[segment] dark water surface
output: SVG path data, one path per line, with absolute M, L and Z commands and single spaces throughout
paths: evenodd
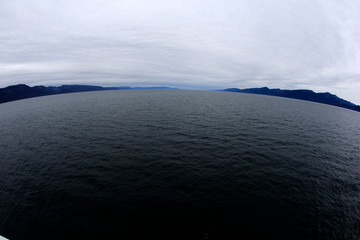
M 268 239 L 272 238 L 305 239 L 360 239 L 360 114 L 353 111 L 315 103 L 274 97 L 233 93 L 168 90 L 130 90 L 68 94 L 23 100 L 0 105 L 0 234 L 11 239 L 116 239 Z

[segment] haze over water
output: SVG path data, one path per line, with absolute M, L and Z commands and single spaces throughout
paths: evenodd
M 0 175 L 0 234 L 11 239 L 43 239 L 82 238 L 147 239 L 151 238 L 164 239 L 266 239 L 272 237 L 294 239 L 359 239 L 360 235 L 360 130 L 359 113 L 327 105 L 290 99 L 236 93 L 176 90 L 130 90 L 66 94 L 23 100 L 0 105 Z

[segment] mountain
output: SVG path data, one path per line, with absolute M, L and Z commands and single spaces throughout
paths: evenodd
M 230 88 L 222 90 L 220 91 L 234 92 L 245 93 L 265 95 L 276 96 L 303 100 L 315 102 L 336 106 L 358 111 L 360 112 L 360 106 L 343 99 L 333 94 L 327 92 L 325 93 L 316 93 L 311 90 L 288 90 L 274 89 L 270 89 L 266 87 L 261 88 L 250 88 L 246 89 Z
M 85 85 L 63 85 L 59 87 L 50 87 L 40 86 L 30 87 L 24 84 L 10 86 L 0 89 L 0 103 L 3 103 L 11 101 L 29 98 L 48 95 L 67 93 L 80 92 L 92 91 L 111 90 L 125 89 L 126 88 L 108 87 L 93 86 Z
M 177 88 L 161 87 L 134 87 L 134 88 L 126 86 L 116 87 L 106 87 L 86 85 L 64 85 L 57 87 L 52 87 L 38 86 L 30 87 L 24 84 L 21 84 L 0 88 L 0 103 L 29 98 L 56 94 L 80 92 L 94 91 L 115 90 L 147 89 L 175 89 Z M 261 88 L 252 88 L 246 89 L 230 88 L 222 90 L 221 91 L 246 93 L 266 95 L 290 98 L 304 100 L 326 104 L 346 108 L 360 112 L 360 106 L 340 98 L 330 93 L 316 93 L 310 90 L 292 90 L 270 89 L 266 87 Z
M 11 101 L 29 98 L 57 94 L 67 93 L 82 92 L 93 91 L 116 90 L 122 90 L 143 89 L 175 89 L 177 88 L 161 87 L 134 87 L 134 88 L 126 86 L 116 87 L 106 87 L 86 85 L 64 85 L 57 87 L 52 87 L 38 86 L 30 87 L 24 84 L 17 85 L 9 86 L 4 88 L 0 88 L 0 103 L 3 103 Z

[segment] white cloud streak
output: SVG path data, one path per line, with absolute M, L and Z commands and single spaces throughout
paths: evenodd
M 118 86 L 161 85 L 199 89 L 235 87 L 241 88 L 266 86 L 292 89 L 305 88 L 321 91 L 328 91 L 359 104 L 360 98 L 360 44 L 360 2 L 356 0 L 288 0 L 284 1 L 270 0 L 185 0 L 181 1 L 163 0 L 152 1 L 146 0 L 58 0 L 1 0 L 0 7 L 0 87 L 20 83 L 32 85 L 87 84 L 95 84 L 107 86 Z

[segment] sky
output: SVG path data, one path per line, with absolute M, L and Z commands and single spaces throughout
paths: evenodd
M 309 89 L 319 92 L 330 92 L 360 105 L 360 0 L 168 0 L 0 0 L 0 87 L 17 84 L 56 86 L 66 84 L 88 84 L 106 86 L 164 86 L 191 89 L 221 89 L 233 87 L 241 88 L 264 87 L 287 89 Z

